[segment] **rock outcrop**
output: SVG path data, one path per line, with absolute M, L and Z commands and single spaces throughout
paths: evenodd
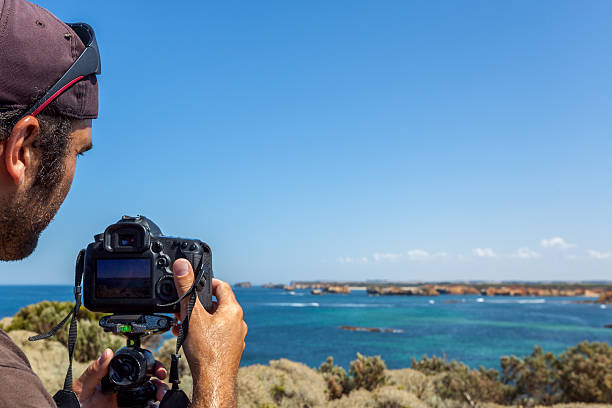
M 601 294 L 597 300 L 596 299 L 596 303 L 603 304 L 612 304 L 612 291 L 608 291 L 608 292 L 601 293 Z
M 345 285 L 346 286 L 329 286 L 324 289 L 325 293 L 340 294 L 350 294 L 350 289 L 349 287 Z

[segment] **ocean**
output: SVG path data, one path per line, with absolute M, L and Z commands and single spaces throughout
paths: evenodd
M 474 368 L 481 366 L 499 369 L 500 356 L 507 355 L 523 356 L 532 352 L 534 344 L 556 353 L 585 340 L 612 342 L 612 329 L 604 328 L 604 324 L 612 324 L 612 306 L 573 303 L 584 298 L 544 297 L 491 297 L 469 296 L 407 297 L 368 296 L 364 291 L 355 291 L 348 295 L 331 295 L 315 296 L 306 291 L 287 292 L 283 290 L 254 287 L 234 289 L 237 297 L 245 311 L 245 320 L 249 327 L 242 365 L 267 364 L 269 360 L 284 358 L 302 362 L 316 368 L 329 356 L 333 356 L 337 364 L 347 367 L 357 352 L 367 355 L 381 355 L 389 368 L 410 367 L 412 357 L 418 359 L 425 355 L 435 355 L 464 362 Z M 12 316 L 20 307 L 43 300 L 72 300 L 72 288 L 68 286 L 0 286 L 0 316 Z M 344 331 L 340 326 L 353 326 L 392 329 L 387 332 Z

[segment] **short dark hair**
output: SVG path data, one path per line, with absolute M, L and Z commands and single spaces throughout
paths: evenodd
M 39 139 L 37 145 L 41 152 L 41 160 L 35 181 L 33 186 L 48 188 L 57 184 L 62 177 L 64 170 L 64 159 L 67 154 L 72 130 L 72 119 L 66 116 L 57 113 L 51 105 L 45 109 L 45 112 L 36 116 L 39 122 L 40 128 Z M 0 142 L 6 141 L 11 133 L 13 127 L 25 114 L 26 110 L 18 109 L 0 109 Z

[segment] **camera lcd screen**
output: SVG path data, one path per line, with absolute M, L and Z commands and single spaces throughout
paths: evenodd
M 96 297 L 101 298 L 150 298 L 152 294 L 151 263 L 150 259 L 101 259 L 97 261 Z

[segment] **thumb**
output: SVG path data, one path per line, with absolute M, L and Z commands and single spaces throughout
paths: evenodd
M 89 365 L 83 374 L 73 384 L 74 391 L 78 394 L 80 400 L 82 401 L 90 397 L 94 392 L 96 388 L 108 371 L 108 367 L 113 355 L 112 349 L 105 349 L 105 350 L 100 358 Z
M 194 274 L 192 266 L 190 262 L 184 258 L 180 258 L 175 261 L 173 265 L 173 273 L 175 285 L 179 298 L 189 290 L 193 284 L 194 278 Z M 189 300 L 189 296 L 181 302 L 180 311 L 181 309 L 181 322 L 185 317 Z

